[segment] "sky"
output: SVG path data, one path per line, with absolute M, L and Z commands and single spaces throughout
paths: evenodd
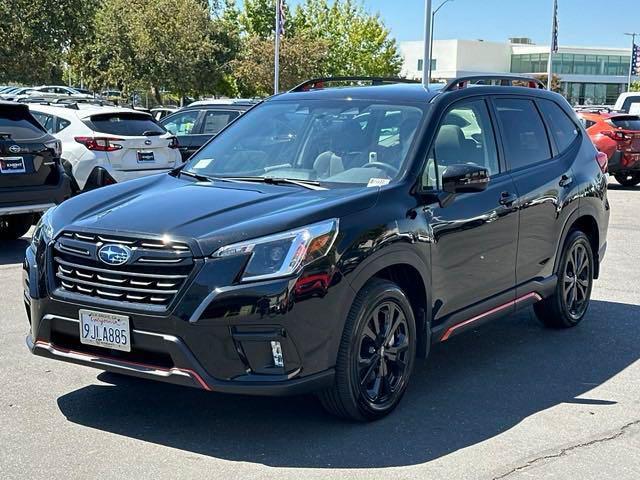
M 549 44 L 553 0 L 452 0 L 437 13 L 434 35 L 436 39 L 482 39 L 488 41 L 506 41 L 510 37 L 530 37 L 538 44 Z M 568 46 L 629 47 L 631 38 L 622 35 L 626 32 L 640 32 L 640 0 L 559 0 L 559 44 Z M 360 0 L 369 12 L 379 14 L 398 41 L 421 40 L 423 35 L 424 0 Z M 433 9 L 439 6 L 442 0 L 433 0 Z M 291 7 L 302 0 L 287 0 Z

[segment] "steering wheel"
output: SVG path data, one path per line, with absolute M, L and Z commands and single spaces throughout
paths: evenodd
M 375 162 L 369 162 L 364 165 L 363 164 L 363 168 L 379 168 L 386 171 L 386 172 L 391 174 L 393 178 L 394 177 L 398 175 L 399 171 L 397 168 L 385 163 L 377 161 L 373 161 Z

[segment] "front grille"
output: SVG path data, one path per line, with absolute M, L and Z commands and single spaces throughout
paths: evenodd
M 166 308 L 180 290 L 193 268 L 193 260 L 190 248 L 184 243 L 155 240 L 80 232 L 64 232 L 53 244 L 53 272 L 57 291 L 118 302 L 129 302 L 139 306 L 148 305 Z M 112 266 L 101 261 L 98 256 L 99 248 L 110 244 L 126 246 L 132 254 L 124 265 Z

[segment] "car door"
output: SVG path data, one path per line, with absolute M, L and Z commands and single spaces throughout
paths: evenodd
M 219 133 L 224 127 L 239 115 L 239 112 L 235 110 L 224 109 L 205 109 L 200 124 L 196 128 L 197 131 L 192 135 L 191 144 L 194 152 L 201 147 L 213 137 Z
M 580 130 L 571 118 L 554 102 L 550 100 L 512 97 L 495 97 L 493 101 L 505 153 L 505 158 L 519 196 L 520 224 L 516 278 L 523 291 L 531 288 L 525 283 L 548 277 L 553 274 L 553 267 L 558 241 L 570 210 L 567 206 L 567 201 L 573 179 L 571 165 L 580 147 L 578 139 Z
M 509 305 L 514 298 L 516 256 L 517 252 L 518 214 L 515 206 L 517 199 L 513 180 L 501 164 L 492 120 L 486 98 L 474 97 L 454 104 L 443 116 L 423 174 L 422 187 L 439 189 L 442 175 L 449 165 L 471 163 L 487 168 L 490 178 L 487 188 L 481 192 L 457 194 L 446 207 L 436 203 L 427 210 L 434 240 L 431 247 L 432 267 L 433 322 L 436 326 L 449 316 L 458 313 L 465 319 L 464 309 L 484 301 L 488 303 L 487 310 L 498 305 Z
M 164 118 L 160 123 L 163 127 L 178 138 L 179 148 L 183 161 L 186 161 L 199 147 L 194 145 L 193 139 L 196 127 L 200 118 L 202 111 L 197 109 L 193 109 L 175 113 Z

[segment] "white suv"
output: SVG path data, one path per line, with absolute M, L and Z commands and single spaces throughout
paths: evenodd
M 130 109 L 78 103 L 64 106 L 29 104 L 31 112 L 47 131 L 62 142 L 62 160 L 65 168 L 75 181 L 75 188 L 79 191 L 87 190 L 148 175 L 169 171 L 182 163 L 177 138 L 155 122 L 150 114 Z

